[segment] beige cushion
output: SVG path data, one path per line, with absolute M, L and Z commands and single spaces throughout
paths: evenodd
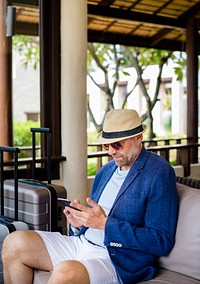
M 49 272 L 41 270 L 34 270 L 34 279 L 33 284 L 43 284 L 47 283 L 51 275 L 51 272 Z
M 178 273 L 170 270 L 163 269 L 159 269 L 159 270 L 155 278 L 151 280 L 143 282 L 140 283 L 147 284 L 185 284 L 199 284 L 200 282 L 200 280 L 198 280 L 194 278 L 192 278 L 183 274 Z
M 177 184 L 179 195 L 179 214 L 174 247 L 168 256 L 160 258 L 160 266 L 167 269 L 193 277 L 200 280 L 200 190 L 186 186 L 187 185 Z

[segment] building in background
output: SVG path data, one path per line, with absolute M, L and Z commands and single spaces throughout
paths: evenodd
M 187 96 L 186 81 L 185 79 L 181 82 L 177 80 L 176 76 L 173 69 L 173 64 L 170 64 L 165 66 L 163 70 L 159 95 L 158 100 L 153 110 L 154 126 L 154 133 L 161 135 L 165 135 L 170 132 L 173 134 L 186 134 L 187 104 Z M 98 123 L 100 123 L 102 118 L 104 106 L 104 101 L 105 97 L 100 89 L 94 84 L 89 77 L 87 86 L 90 106 Z M 121 108 L 123 95 L 131 90 L 135 83 L 137 76 L 134 68 L 127 68 L 127 72 L 131 75 L 127 76 L 121 74 L 120 83 L 114 96 L 114 104 L 115 108 Z M 137 86 L 128 98 L 126 107 L 136 109 L 140 114 L 144 114 L 146 111 L 146 101 L 138 86 Z M 155 64 L 147 68 L 143 74 L 143 78 L 149 94 L 152 99 L 155 91 L 158 68 Z M 98 84 L 103 84 L 103 77 L 100 72 L 92 73 Z M 93 125 L 90 123 L 88 128 L 92 129 Z M 110 74 L 111 78 L 112 74 Z
M 40 77 L 39 70 L 34 70 L 33 66 L 29 66 L 25 69 L 22 65 L 20 56 L 17 52 L 13 51 L 13 90 L 13 117 L 14 121 L 28 121 L 26 120 L 39 121 L 40 107 Z
M 165 135 L 170 132 L 173 134 L 186 134 L 187 104 L 187 94 L 186 81 L 185 79 L 181 82 L 177 80 L 173 70 L 173 64 L 170 64 L 164 67 L 162 75 L 162 81 L 158 101 L 155 106 L 153 111 L 154 123 L 154 133 L 161 135 Z M 40 114 L 40 84 L 39 79 L 40 77 L 39 70 L 34 70 L 33 66 L 29 66 L 25 70 L 20 61 L 19 53 L 13 52 L 13 115 L 14 121 L 28 121 L 26 120 L 38 121 Z M 87 77 L 87 93 L 90 106 L 98 123 L 101 121 L 104 108 L 104 100 L 105 98 L 101 90 Z M 122 74 L 114 98 L 114 102 L 115 108 L 121 108 L 124 93 L 129 92 L 133 87 L 135 83 L 136 75 L 134 68 L 128 68 L 127 71 L 131 76 L 126 76 Z M 137 86 L 128 99 L 126 108 L 135 108 L 140 114 L 146 113 L 146 101 L 141 92 Z M 151 97 L 153 96 L 157 77 L 158 67 L 154 65 L 148 67 L 144 72 L 143 76 L 146 86 Z M 99 84 L 103 84 L 103 78 L 100 72 L 95 72 L 93 75 Z M 88 117 L 88 128 L 91 130 L 95 129 Z M 200 97 L 199 99 L 199 134 L 200 132 Z

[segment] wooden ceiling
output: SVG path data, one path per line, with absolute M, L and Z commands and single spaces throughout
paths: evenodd
M 88 0 L 88 41 L 95 42 L 120 44 L 144 47 L 175 50 L 185 50 L 186 32 L 187 23 L 189 18 L 196 18 L 198 30 L 200 31 L 200 0 Z M 39 13 L 38 0 L 13 0 L 13 4 L 16 8 L 16 34 L 30 34 L 34 35 L 38 34 Z

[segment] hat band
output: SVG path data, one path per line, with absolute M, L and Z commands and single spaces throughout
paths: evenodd
M 102 133 L 102 137 L 106 139 L 120 138 L 134 135 L 143 131 L 143 129 L 142 125 L 139 126 L 133 129 L 123 131 L 115 132 L 107 132 L 103 131 Z

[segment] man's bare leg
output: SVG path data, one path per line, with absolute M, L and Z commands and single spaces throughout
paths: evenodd
M 72 261 L 68 260 L 70 261 L 65 261 L 60 263 L 56 266 L 55 266 L 52 274 L 48 282 L 48 284 L 81 284 L 90 284 L 89 275 L 86 268 L 85 267 L 81 262 L 76 261 Z
M 17 231 L 8 235 L 4 241 L 2 251 L 3 270 L 4 276 L 4 283 L 7 284 L 20 284 L 28 284 L 32 283 L 33 279 L 33 268 L 45 270 L 52 270 L 53 268 L 51 260 L 45 245 L 41 237 L 36 232 L 32 231 Z

